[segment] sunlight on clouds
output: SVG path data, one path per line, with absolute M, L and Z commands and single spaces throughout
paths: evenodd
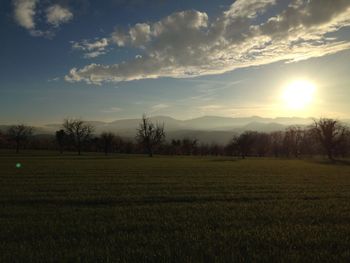
M 19 25 L 28 30 L 31 36 L 40 37 L 52 38 L 59 27 L 62 23 L 67 23 L 73 19 L 73 14 L 68 7 L 64 7 L 58 4 L 50 5 L 50 2 L 41 2 L 38 0 L 12 0 L 14 11 L 14 19 L 17 23 Z M 47 29 L 43 30 L 37 27 L 46 19 L 46 28 Z M 44 7 L 46 6 L 46 9 L 40 10 Z
M 170 107 L 170 106 L 166 104 L 161 103 L 159 104 L 153 105 L 150 110 L 150 113 L 154 113 Z
M 83 40 L 79 42 L 73 41 L 69 42 L 72 44 L 72 49 L 85 52 L 84 56 L 82 57 L 87 58 L 93 58 L 106 54 L 108 51 L 109 40 L 107 38 L 103 38 L 101 39 L 96 39 L 92 41 L 84 40 Z
M 118 113 L 122 111 L 123 111 L 123 109 L 119 107 L 111 107 L 107 109 L 102 109 L 101 112 L 104 113 Z
M 34 29 L 35 27 L 34 17 L 36 13 L 35 8 L 38 2 L 38 0 L 15 0 L 14 2 L 13 0 L 14 8 L 14 17 L 17 23 L 23 27 L 27 29 Z
M 81 68 L 73 68 L 65 78 L 68 82 L 76 82 L 83 81 L 90 84 L 100 84 L 104 82 L 114 82 L 163 77 L 182 78 L 212 74 L 219 74 L 239 68 L 266 64 L 279 61 L 293 62 L 335 53 L 350 48 L 349 42 L 327 37 L 328 33 L 335 32 L 350 25 L 350 0 L 325 0 L 321 6 L 317 0 L 289 0 L 290 4 L 282 11 L 262 20 L 263 15 L 277 1 L 271 0 L 250 0 L 248 1 L 235 1 L 229 8 L 216 18 L 209 18 L 205 12 L 190 10 L 174 13 L 154 23 L 138 23 L 128 29 L 119 28 L 108 37 L 108 45 L 137 49 L 142 56 L 129 60 L 124 63 L 108 65 L 98 64 L 91 64 Z
M 73 16 L 72 12 L 68 9 L 56 4 L 57 5 L 53 5 L 47 8 L 46 13 L 47 18 L 47 22 L 55 27 L 58 27 L 60 24 L 69 22 L 73 17 Z

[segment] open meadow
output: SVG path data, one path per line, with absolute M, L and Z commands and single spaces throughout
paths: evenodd
M 159 157 L 149 158 L 141 156 L 115 155 L 108 157 L 100 155 L 66 155 L 60 156 L 55 153 L 37 152 L 16 155 L 8 152 L 0 154 L 0 262 L 87 262 L 255 262 L 350 262 L 350 166 L 346 163 L 332 164 L 315 160 L 262 159 L 241 159 L 214 157 Z M 16 169 L 16 163 L 23 165 Z

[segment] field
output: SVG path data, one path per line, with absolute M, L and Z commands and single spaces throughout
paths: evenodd
M 0 154 L 0 262 L 176 262 L 350 262 L 350 166 L 345 163 L 335 164 L 313 160 L 254 159 L 240 160 L 231 158 L 169 157 L 117 156 L 87 155 L 79 157 L 72 155 L 60 155 L 39 152 L 18 155 L 6 153 Z M 16 168 L 17 161 L 22 164 L 22 168 Z

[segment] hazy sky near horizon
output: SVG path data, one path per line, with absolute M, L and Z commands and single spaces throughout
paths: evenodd
M 258 115 L 265 117 L 289 116 L 350 118 L 350 0 L 177 0 L 107 0 L 103 1 L 83 0 L 10 0 L 0 2 L 0 124 L 17 122 L 34 123 L 47 123 L 58 122 L 67 117 L 79 117 L 89 120 L 111 121 L 116 119 L 140 117 L 144 113 L 151 115 L 167 115 L 181 120 L 207 115 L 234 117 Z M 315 88 L 311 101 L 297 109 L 288 107 L 282 97 L 287 86 L 299 79 L 313 84 Z

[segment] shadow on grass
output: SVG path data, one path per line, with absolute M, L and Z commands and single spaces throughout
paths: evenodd
M 83 153 L 79 155 L 73 152 L 69 152 L 62 154 L 56 152 L 48 151 L 49 152 L 41 151 L 24 151 L 17 154 L 15 152 L 5 151 L 0 151 L 0 158 L 12 158 L 16 159 L 21 158 L 43 158 L 47 159 L 68 160 L 92 160 L 115 159 L 128 159 L 138 157 L 145 157 L 141 155 L 122 154 L 116 153 L 106 155 L 103 153 Z
M 232 157 L 233 158 L 224 158 L 212 159 L 209 161 L 214 162 L 236 162 L 244 159 L 239 158 L 236 158 Z
M 211 203 L 220 202 L 218 203 L 227 202 L 249 203 L 251 202 L 274 201 L 280 198 L 262 197 L 216 197 L 212 198 L 208 197 L 147 197 L 149 198 L 135 199 L 92 199 L 78 200 L 80 199 L 72 200 L 39 199 L 25 200 L 14 200 L 0 201 L 1 205 L 27 206 L 34 207 L 39 205 L 50 206 L 64 206 L 85 207 L 108 206 L 119 206 L 142 205 L 149 205 L 174 204 L 178 203 L 185 204 L 196 204 Z
M 312 160 L 307 160 L 310 162 L 319 164 L 324 165 L 335 165 L 346 166 L 350 166 L 350 160 L 337 160 L 321 159 L 314 159 Z

